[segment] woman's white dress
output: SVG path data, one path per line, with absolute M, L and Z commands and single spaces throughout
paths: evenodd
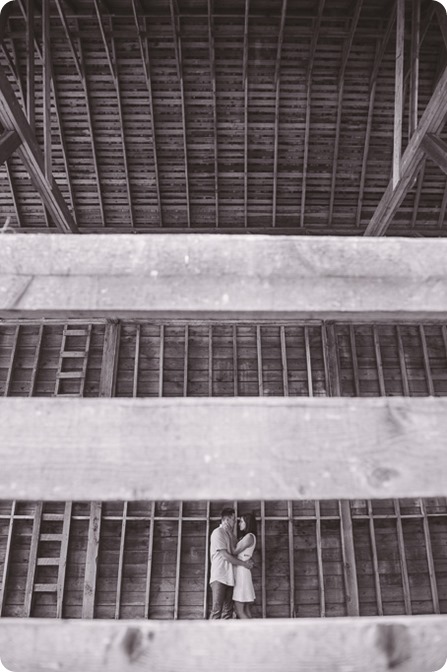
M 233 600 L 240 602 L 253 602 L 255 599 L 255 594 L 253 586 L 252 575 L 251 570 L 242 566 L 235 566 L 234 569 L 235 586 L 233 592 Z M 246 561 L 251 558 L 256 546 L 256 537 L 250 533 L 254 543 L 238 554 L 238 549 L 245 537 L 242 538 L 238 543 L 235 549 L 238 559 Z

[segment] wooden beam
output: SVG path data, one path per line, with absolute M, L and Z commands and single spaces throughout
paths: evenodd
M 99 397 L 112 397 L 114 393 L 116 373 L 118 361 L 120 340 L 120 332 L 121 326 L 118 321 L 109 321 L 106 325 L 105 330 L 103 352 L 101 367 L 101 372 L 99 386 Z
M 61 0 L 55 0 L 55 2 L 62 24 L 64 31 L 69 47 L 71 53 L 79 76 L 82 81 L 83 75 L 81 65 L 79 59 L 69 27 L 63 6 Z
M 26 37 L 27 59 L 26 99 L 26 106 L 27 116 L 30 127 L 34 132 L 35 128 L 35 74 L 34 23 L 34 0 L 26 0 Z
M 411 138 L 418 125 L 418 112 L 419 90 L 419 65 L 420 55 L 421 33 L 421 0 L 413 0 L 412 5 L 412 32 L 411 43 L 410 66 L 410 91 L 409 114 L 409 120 L 408 137 Z
M 25 620 L 3 619 L 0 630 L 0 648 L 4 665 L 25 672 L 46 672 L 50 667 L 61 672 L 76 672 L 80 669 L 90 672 L 138 672 L 149 669 L 174 670 L 181 669 L 187 672 L 208 672 L 211 659 L 215 672 L 225 672 L 229 669 L 244 672 L 249 658 L 251 668 L 260 672 L 283 671 L 297 669 L 303 672 L 312 672 L 329 669 L 339 672 L 386 672 L 391 669 L 401 669 L 407 672 L 433 672 L 443 665 L 447 652 L 447 617 L 439 615 L 414 616 L 357 618 L 248 620 L 244 621 L 221 621 L 213 627 L 206 621 L 125 621 L 97 620 L 93 621 L 36 619 Z
M 2 67 L 0 65 L 0 120 L 6 130 L 15 130 L 20 137 L 22 144 L 17 151 L 35 187 L 39 193 L 53 220 L 60 230 L 66 233 L 77 232 L 77 228 L 61 192 L 53 178 L 49 178 L 45 171 L 46 166 L 44 157 L 33 132 L 26 118 Z
M 5 130 L 0 137 L 0 164 L 3 164 L 16 150 L 20 146 L 22 142 L 20 136 L 14 131 L 9 130 Z
M 391 180 L 365 232 L 365 236 L 379 236 L 385 234 L 391 222 L 394 215 L 414 182 L 425 156 L 425 152 L 422 146 L 422 141 L 427 134 L 437 134 L 442 130 L 447 114 L 447 107 L 445 103 L 447 95 L 447 66 L 441 76 L 434 92 L 421 118 L 417 129 L 410 141 L 402 157 L 401 163 L 400 178 L 396 184 Z
M 396 41 L 395 64 L 395 89 L 394 112 L 393 156 L 392 180 L 393 188 L 395 189 L 401 177 L 402 132 L 403 116 L 403 99 L 404 77 L 405 13 L 405 0 L 396 0 L 397 5 L 396 26 Z
M 137 405 L 134 399 L 20 398 L 11 397 L 2 399 L 0 418 L 6 434 L 2 442 L 2 468 L 0 476 L 0 495 L 2 499 L 47 499 L 90 500 L 94 497 L 103 500 L 176 499 L 343 499 L 348 492 L 351 498 L 421 497 L 445 496 L 447 492 L 445 438 L 447 430 L 447 400 L 440 398 L 276 398 L 272 397 L 176 399 L 139 398 Z M 234 475 L 229 483 L 228 471 Z
M 284 37 L 284 31 L 287 8 L 287 0 L 283 0 L 282 5 L 276 58 L 275 67 L 274 83 L 275 87 L 275 107 L 274 130 L 274 141 L 273 192 L 272 215 L 272 227 L 276 227 L 277 205 L 278 168 L 279 123 L 280 109 L 279 110 L 281 77 L 280 75 L 281 65 L 281 56 Z
M 447 143 L 438 136 L 429 133 L 423 138 L 422 147 L 429 159 L 436 163 L 441 170 L 447 175 Z
M 218 147 L 217 124 L 217 111 L 216 88 L 215 55 L 214 18 L 214 0 L 208 0 L 207 6 L 208 10 L 208 39 L 209 49 L 210 71 L 212 94 L 214 146 L 214 180 L 215 202 L 215 223 L 216 229 L 219 225 L 219 207 L 218 184 Z
M 19 206 L 17 193 L 14 179 L 13 174 L 11 168 L 11 163 L 8 158 L 5 163 L 6 172 L 10 191 L 13 203 L 14 210 L 16 217 L 17 223 L 19 228 L 23 228 L 22 219 Z
M 447 268 L 445 264 L 447 241 L 443 239 L 385 239 L 380 243 L 362 238 L 320 238 L 229 235 L 217 237 L 197 234 L 144 236 L 123 235 L 53 236 L 50 245 L 47 237 L 35 233 L 24 236 L 11 236 L 0 248 L 0 317 L 59 317 L 64 316 L 114 318 L 124 315 L 219 318 L 340 318 L 367 316 L 369 320 L 381 320 L 398 317 L 446 317 Z
M 303 173 L 301 195 L 300 218 L 300 227 L 304 228 L 305 204 L 306 196 L 307 176 L 309 149 L 310 143 L 309 139 L 310 133 L 311 101 L 312 81 L 312 77 L 315 55 L 325 3 L 325 0 L 319 0 L 318 11 L 314 27 L 312 33 L 312 37 L 310 46 L 308 66 L 306 81 L 306 116 L 304 142 Z
M 442 4 L 439 2 L 434 2 L 434 10 L 436 14 L 439 26 L 444 44 L 445 49 L 447 50 L 447 17 L 446 8 L 439 6 Z
M 97 571 L 102 510 L 102 502 L 93 501 L 90 505 L 90 514 L 87 549 L 84 582 L 84 587 L 82 609 L 82 619 L 90 619 L 94 618 L 95 597 L 96 593 Z

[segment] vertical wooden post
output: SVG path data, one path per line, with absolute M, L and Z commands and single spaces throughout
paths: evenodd
M 423 325 L 419 325 L 419 329 L 422 348 L 427 385 L 428 394 L 433 397 L 435 393 L 434 388 L 433 378 L 431 374 L 430 364 L 427 345 L 424 327 Z
M 374 324 L 373 329 L 373 336 L 375 352 L 377 372 L 378 376 L 379 388 L 379 392 L 380 396 L 386 396 L 385 382 L 384 380 L 382 360 L 380 345 L 379 335 L 377 331 L 377 328 Z
M 383 607 L 378 560 L 376 539 L 375 536 L 375 531 L 374 520 L 371 501 L 367 502 L 368 511 L 369 527 L 371 547 L 373 559 L 373 565 L 375 585 L 378 615 L 383 616 Z
M 209 345 L 208 352 L 208 393 L 209 397 L 213 397 L 213 329 L 212 325 L 209 325 L 208 338 L 208 347 Z
M 61 540 L 61 547 L 58 571 L 57 586 L 57 597 L 56 618 L 62 618 L 63 614 L 63 603 L 68 552 L 69 538 L 71 525 L 72 507 L 72 502 L 66 502 L 65 507 L 63 525 Z
M 420 0 L 412 0 L 412 34 L 411 38 L 410 91 L 409 125 L 408 134 L 410 140 L 418 125 L 418 110 L 419 88 L 419 63 L 421 35 L 421 5 Z
M 425 500 L 420 498 L 419 503 L 423 519 L 423 525 L 428 566 L 434 613 L 440 614 L 440 610 L 439 599 L 435 568 L 432 547 L 429 525 L 426 508 Z
M 30 553 L 28 563 L 28 569 L 25 593 L 24 616 L 31 617 L 32 603 L 34 590 L 35 576 L 37 563 L 38 549 L 40 538 L 40 534 L 43 506 L 43 502 L 37 502 L 34 517 L 31 541 Z
M 315 522 L 316 544 L 317 557 L 318 577 L 319 608 L 320 612 L 320 617 L 325 617 L 326 613 L 325 604 L 324 572 L 322 556 L 322 545 L 321 526 L 320 501 L 315 501 Z
M 12 537 L 14 529 L 14 519 L 16 506 L 16 502 L 13 500 L 11 507 L 10 519 L 9 523 L 8 532 L 6 543 L 5 556 L 2 575 L 2 580 L 0 586 L 0 618 L 2 615 L 5 602 L 6 586 L 8 579 L 10 561 Z
M 184 331 L 184 359 L 183 382 L 183 396 L 186 397 L 188 396 L 188 368 L 189 346 L 189 328 L 187 324 Z
M 18 324 L 15 329 L 12 347 L 11 352 L 10 362 L 8 367 L 6 381 L 5 383 L 4 396 L 8 396 L 10 391 L 11 382 L 13 375 L 15 360 L 20 332 L 20 327 Z
M 349 501 L 345 500 L 340 500 L 339 505 L 343 562 L 344 575 L 346 595 L 347 615 L 353 616 L 359 615 L 359 598 L 354 544 L 351 511 Z M 340 372 L 335 327 L 333 324 L 328 324 L 326 329 L 327 333 L 327 345 L 330 382 L 331 396 L 341 396 Z
M 409 615 L 412 613 L 411 598 L 409 581 L 404 538 L 401 514 L 399 501 L 395 499 L 394 501 L 394 505 L 396 520 L 397 533 L 399 553 L 401 571 L 405 609 L 405 613 Z
M 238 362 L 237 339 L 237 326 L 235 323 L 233 326 L 233 392 L 234 396 L 238 396 Z
M 402 381 L 403 396 L 410 396 L 408 377 L 405 359 L 405 354 L 403 344 L 402 337 L 399 325 L 396 325 L 396 330 L 398 349 L 399 358 Z
M 183 503 L 182 501 L 179 502 L 178 523 L 178 536 L 177 545 L 176 568 L 175 586 L 174 599 L 174 612 L 173 616 L 175 620 L 178 619 L 179 609 L 179 598 L 180 584 L 181 562 L 182 541 L 183 521 Z
M 405 21 L 405 0 L 396 0 L 397 4 L 396 29 L 396 52 L 395 75 L 395 92 L 394 115 L 394 134 L 393 157 L 393 172 L 392 177 L 393 189 L 395 189 L 400 179 L 402 147 L 403 96 L 404 84 L 404 43 Z
M 356 344 L 355 331 L 354 327 L 351 323 L 349 326 L 350 341 L 353 370 L 355 396 L 359 397 L 360 395 L 359 371 Z
M 160 325 L 160 339 L 159 362 L 159 379 L 158 396 L 161 397 L 163 396 L 163 386 L 164 364 L 164 325 Z
M 100 397 L 112 397 L 114 393 L 117 366 L 120 340 L 120 325 L 119 321 L 113 320 L 107 322 L 105 329 L 103 352 L 100 377 L 99 394 Z
M 256 330 L 257 355 L 258 377 L 258 382 L 259 396 L 264 396 L 263 371 L 262 348 L 261 328 L 260 325 L 257 325 Z
M 34 394 L 35 387 L 37 375 L 39 364 L 40 352 L 42 343 L 44 326 L 41 324 L 39 327 L 38 339 L 36 344 L 36 348 L 34 356 L 34 360 L 29 389 L 28 396 L 32 397 Z
M 312 370 L 311 355 L 309 338 L 308 327 L 304 326 L 305 349 L 306 357 L 306 364 L 308 387 L 308 396 L 311 397 L 313 396 L 313 391 Z
M 262 618 L 266 618 L 266 560 L 265 537 L 265 502 L 261 500 L 261 598 Z
M 126 538 L 127 513 L 128 503 L 124 501 L 123 506 L 120 545 L 118 569 L 117 584 L 115 607 L 115 619 L 120 619 L 120 612 L 122 588 L 123 569 L 124 559 L 124 554 Z
M 294 542 L 293 519 L 293 506 L 292 501 L 287 501 L 288 517 L 288 534 L 289 556 L 289 566 L 290 588 L 290 617 L 293 618 L 296 616 L 295 607 L 295 575 L 294 552 Z
M 205 547 L 205 560 L 204 583 L 204 591 L 203 614 L 203 618 L 206 619 L 207 617 L 208 603 L 208 593 L 209 571 L 209 556 L 210 534 L 210 501 L 206 501 L 206 524 Z
M 282 369 L 283 385 L 283 390 L 284 396 L 289 396 L 288 375 L 287 351 L 286 346 L 286 342 L 285 327 L 281 325 L 280 330 L 281 354 Z
M 35 86 L 34 33 L 34 0 L 26 0 L 26 13 L 27 17 L 26 24 L 27 61 L 26 95 L 26 105 L 28 122 L 32 130 L 35 131 Z
M 82 618 L 94 618 L 94 612 L 96 588 L 100 533 L 101 526 L 102 502 L 92 502 L 90 505 L 90 517 L 88 535 L 88 539 L 83 598 L 82 613 Z
M 141 326 L 142 325 L 138 324 L 136 326 L 135 356 L 134 362 L 133 385 L 133 390 L 132 395 L 134 398 L 138 396 L 138 390 L 139 370 L 140 348 Z
M 149 534 L 148 555 L 147 570 L 146 585 L 145 596 L 144 617 L 146 620 L 149 616 L 150 593 L 151 585 L 152 570 L 153 550 L 154 533 L 155 515 L 155 502 L 151 502 L 151 510 L 150 527 Z

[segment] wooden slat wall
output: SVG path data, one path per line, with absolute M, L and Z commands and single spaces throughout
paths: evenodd
M 344 396 L 447 395 L 447 332 L 445 324 L 358 324 L 290 323 L 274 324 L 126 321 L 107 325 L 103 321 L 93 324 L 84 395 L 140 396 L 299 396 L 340 394 Z M 73 504 L 68 521 L 65 504 L 44 503 L 40 532 L 46 540 L 38 556 L 61 557 L 59 535 L 69 528 L 65 577 L 56 565 L 38 566 L 36 583 L 53 585 L 65 580 L 62 603 L 59 592 L 33 594 L 30 615 L 80 618 L 87 608 L 97 618 L 203 618 L 209 604 L 207 538 L 217 521 L 222 502 L 104 503 L 94 522 L 100 522 L 99 536 L 95 537 L 89 504 Z M 444 500 L 404 501 L 351 502 L 352 533 L 347 529 L 354 550 L 360 615 L 447 613 L 447 583 L 445 576 L 447 529 L 447 505 Z M 259 524 L 254 581 L 258 599 L 254 612 L 259 617 L 348 616 L 346 597 L 346 527 L 340 519 L 340 502 L 277 502 L 237 502 L 238 511 L 255 510 Z M 54 395 L 64 324 L 23 321 L 0 323 L 0 386 L 11 395 Z M 23 616 L 26 601 L 27 559 L 32 545 L 35 504 L 4 502 L 0 510 L 0 572 L 6 579 L 2 608 L 3 616 Z M 68 351 L 85 350 L 81 336 L 72 336 Z M 116 380 L 101 369 L 103 363 L 116 367 Z M 94 585 L 93 595 L 85 592 L 86 570 Z M 82 357 L 64 360 L 64 364 L 80 368 Z M 94 556 L 98 554 L 97 572 L 93 578 Z

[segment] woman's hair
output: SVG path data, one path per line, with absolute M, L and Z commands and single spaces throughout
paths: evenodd
M 252 511 L 247 513 L 240 514 L 240 518 L 243 518 L 246 523 L 246 529 L 242 531 L 238 529 L 238 536 L 242 537 L 251 532 L 255 537 L 257 533 L 257 526 L 255 514 Z

